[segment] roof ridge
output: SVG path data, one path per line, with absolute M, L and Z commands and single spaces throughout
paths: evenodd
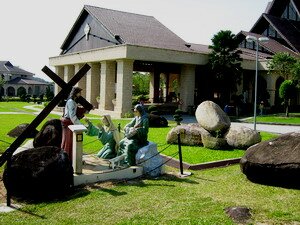
M 112 11 L 113 11 L 125 14 L 131 14 L 140 16 L 149 17 L 155 18 L 154 16 L 146 15 L 137 13 L 127 12 L 119 10 L 105 8 L 97 6 L 88 5 L 84 5 L 84 7 L 91 7 L 101 9 Z

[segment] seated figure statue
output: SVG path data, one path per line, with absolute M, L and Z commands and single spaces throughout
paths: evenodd
M 125 163 L 126 163 L 130 166 L 136 165 L 135 158 L 136 152 L 137 154 L 138 149 L 148 144 L 148 139 L 147 141 L 148 136 L 149 124 L 148 117 L 142 105 L 141 104 L 137 104 L 134 108 L 134 114 L 135 116 L 131 122 L 126 125 L 124 129 L 125 133 L 125 138 L 124 138 L 120 141 L 118 155 L 126 154 L 125 155 Z
M 85 120 L 88 124 L 86 134 L 90 136 L 97 136 L 98 138 L 104 146 L 103 147 L 96 155 L 100 158 L 106 159 L 110 159 L 116 157 L 118 152 L 119 144 L 121 138 L 119 130 L 115 127 L 111 119 L 110 115 L 104 115 L 102 119 L 103 127 L 101 124 L 97 126 L 93 125 L 91 121 L 89 119 L 85 118 Z

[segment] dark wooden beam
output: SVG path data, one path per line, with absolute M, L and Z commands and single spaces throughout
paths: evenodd
M 54 108 L 66 94 L 70 92 L 72 88 L 87 72 L 90 68 L 89 64 L 85 64 L 76 74 L 53 99 L 34 119 L 27 127 L 15 140 L 10 146 L 0 157 L 0 167 L 11 157 L 14 152 L 24 141 L 27 137 L 28 133 L 29 133 L 37 127 L 47 116 Z M 50 71 L 53 73 L 51 70 Z M 54 74 L 57 76 L 55 73 Z
M 69 88 L 67 87 L 70 86 L 70 82 L 68 83 L 67 83 L 58 76 L 51 70 L 46 66 L 44 66 L 42 70 L 45 74 L 46 74 L 58 85 L 63 89 L 65 88 Z M 89 103 L 86 99 L 81 96 L 77 99 L 77 103 L 81 104 L 87 111 L 89 111 L 93 109 L 93 105 Z M 66 96 L 63 97 L 67 97 L 67 94 Z

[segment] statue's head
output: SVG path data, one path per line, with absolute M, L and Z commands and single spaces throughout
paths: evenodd
M 142 116 L 146 113 L 145 112 L 143 105 L 139 104 L 137 104 L 134 108 L 134 112 L 136 112 L 140 115 L 138 116 Z
M 77 87 L 73 87 L 70 93 L 69 98 L 75 99 L 75 98 L 80 96 L 82 89 L 83 88 Z

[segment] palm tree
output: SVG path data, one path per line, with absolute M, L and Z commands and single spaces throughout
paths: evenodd
M 238 49 L 239 43 L 234 34 L 228 30 L 224 30 L 226 31 L 221 31 L 214 35 L 212 39 L 212 44 L 208 47 L 213 50 L 209 55 L 209 64 L 212 74 L 214 82 L 215 90 L 218 95 L 219 100 L 225 103 L 230 100 L 230 95 L 236 92 L 237 88 L 237 84 L 240 84 L 241 80 L 241 75 L 242 71 L 240 53 L 241 53 Z

